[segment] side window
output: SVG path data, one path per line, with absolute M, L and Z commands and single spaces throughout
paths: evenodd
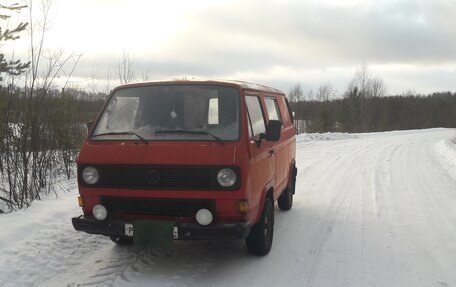
M 255 96 L 245 96 L 250 126 L 249 133 L 250 136 L 256 136 L 260 134 L 260 133 L 264 133 L 266 130 L 264 118 L 261 106 L 259 99 L 259 97 Z
M 278 120 L 282 122 L 282 118 L 280 112 L 277 101 L 275 98 L 271 97 L 266 97 L 264 98 L 268 115 L 270 120 Z
M 293 112 L 292 114 L 291 109 L 288 101 L 286 97 L 285 98 L 286 106 L 291 120 L 292 122 L 294 121 Z

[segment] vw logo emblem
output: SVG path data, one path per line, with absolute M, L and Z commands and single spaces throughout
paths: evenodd
M 145 178 L 147 183 L 151 185 L 155 185 L 160 181 L 160 177 L 157 171 L 155 170 L 150 170 L 146 172 Z

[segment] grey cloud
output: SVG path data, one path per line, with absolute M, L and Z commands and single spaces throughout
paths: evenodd
M 242 47 L 249 46 L 260 57 L 262 53 L 265 58 L 284 64 L 320 64 L 332 65 L 336 63 L 344 64 L 355 61 L 408 62 L 436 63 L 456 60 L 455 41 L 456 34 L 451 32 L 451 24 L 456 28 L 456 20 L 438 20 L 437 12 L 452 8 L 452 4 L 440 0 L 440 6 L 430 9 L 426 3 L 406 1 L 400 1 L 390 5 L 367 5 L 344 7 L 325 6 L 306 3 L 296 3 L 288 5 L 280 5 L 268 4 L 263 1 L 254 1 L 242 5 L 204 10 L 193 18 L 199 25 L 179 37 L 185 44 L 191 41 L 194 51 L 207 54 L 237 50 L 239 55 L 244 54 Z M 205 45 L 214 36 L 218 36 L 219 50 L 206 49 Z M 272 59 L 262 48 L 275 45 L 280 47 Z M 231 41 L 232 38 L 243 39 L 241 42 Z
M 252 1 L 241 1 L 221 6 L 213 5 L 188 15 L 185 28 L 170 40 L 159 55 L 153 54 L 135 55 L 135 66 L 139 74 L 148 70 L 151 77 L 163 78 L 179 75 L 217 77 L 244 72 L 256 72 L 260 77 L 263 72 L 274 67 L 286 67 L 291 70 L 299 71 L 335 67 L 351 67 L 358 66 L 363 62 L 370 64 L 389 64 L 413 65 L 422 67 L 456 63 L 456 2 L 440 0 L 434 1 L 414 1 L 410 0 L 390 1 L 370 1 L 365 4 L 347 6 L 339 5 L 327 5 L 315 2 L 297 1 L 284 4 L 256 0 Z M 96 62 L 96 67 L 115 69 L 118 59 L 99 58 Z M 88 60 L 81 64 L 80 73 L 91 76 L 93 61 Z M 448 80 L 455 74 L 442 72 L 440 82 L 434 82 L 450 88 Z M 339 91 L 343 89 L 341 77 L 323 79 L 337 82 Z M 289 80 L 272 79 L 284 90 Z M 397 80 L 393 80 L 393 88 L 399 90 Z M 420 82 L 420 75 L 410 75 Z

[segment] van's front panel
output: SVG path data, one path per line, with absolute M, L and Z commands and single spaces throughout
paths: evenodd
M 213 200 L 216 207 L 217 214 L 223 219 L 233 219 L 242 220 L 242 214 L 237 213 L 237 199 L 243 198 L 243 190 L 242 166 L 245 159 L 244 152 L 237 142 L 229 142 L 223 143 L 215 142 L 165 142 L 161 141 L 145 144 L 139 141 L 112 141 L 103 143 L 87 141 L 80 155 L 78 167 L 78 178 L 80 192 L 84 199 L 84 213 L 90 215 L 93 206 L 99 203 L 101 197 L 144 198 L 167 198 L 196 199 L 205 198 Z M 235 182 L 229 186 L 221 186 L 216 178 L 221 169 L 229 169 L 235 172 L 236 178 Z M 98 174 L 98 179 L 96 183 L 90 184 L 84 181 L 83 176 L 84 168 L 95 168 Z M 148 214 L 138 212 L 138 219 Z
M 91 221 L 94 215 L 94 207 L 101 204 L 107 211 L 105 222 L 133 222 L 137 220 L 165 220 L 178 222 L 179 224 L 196 223 L 196 214 L 201 210 L 209 210 L 213 216 L 212 226 L 225 230 L 228 225 L 242 236 L 247 231 L 246 212 L 238 207 L 246 202 L 245 187 L 246 149 L 240 143 L 241 134 L 240 130 L 241 120 L 239 91 L 231 87 L 208 85 L 160 85 L 156 86 L 144 86 L 121 89 L 114 92 L 84 145 L 78 159 L 78 176 L 79 188 L 83 203 L 84 219 L 77 220 L 76 225 L 89 232 L 91 227 L 85 225 L 96 226 Z M 103 233 L 103 228 L 98 227 L 92 233 Z M 91 173 L 96 173 L 96 182 L 91 182 Z M 235 180 L 230 183 L 230 178 L 234 173 Z M 109 236 L 110 229 L 104 233 Z M 233 223 L 242 225 L 230 226 Z

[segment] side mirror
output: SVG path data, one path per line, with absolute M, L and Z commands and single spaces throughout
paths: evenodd
M 94 123 L 94 121 L 88 121 L 86 124 L 88 132 L 89 130 L 90 132 L 90 130 Z
M 280 140 L 282 123 L 278 120 L 269 120 L 266 130 L 266 134 L 261 134 L 260 138 L 269 141 L 276 141 Z

